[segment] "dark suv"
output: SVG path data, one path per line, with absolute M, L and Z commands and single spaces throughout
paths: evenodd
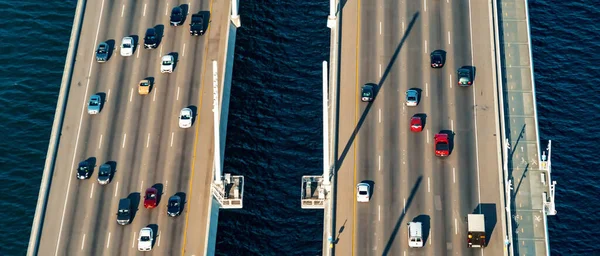
M 153 49 L 157 48 L 158 44 L 158 36 L 155 28 L 148 28 L 145 34 L 144 41 L 144 48 L 149 49 Z
M 79 163 L 77 170 L 77 178 L 82 180 L 90 178 L 93 166 L 92 165 L 88 160 L 84 160 Z
M 126 225 L 130 223 L 131 221 L 132 214 L 131 213 L 131 200 L 128 198 L 122 198 L 124 199 L 120 199 L 118 207 L 117 218 L 117 223 L 121 225 Z
M 170 17 L 170 25 L 173 26 L 178 26 L 182 25 L 184 17 L 182 8 L 178 6 L 176 6 L 172 9 Z

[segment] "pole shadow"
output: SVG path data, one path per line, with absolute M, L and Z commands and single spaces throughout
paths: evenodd
M 388 255 L 396 236 L 401 226 L 401 224 L 406 214 L 406 210 L 410 207 L 411 203 L 419 188 L 423 178 L 423 176 L 419 176 L 412 189 L 409 197 L 406 203 L 406 207 L 405 211 L 401 214 L 394 228 L 386 245 L 382 254 L 384 256 Z

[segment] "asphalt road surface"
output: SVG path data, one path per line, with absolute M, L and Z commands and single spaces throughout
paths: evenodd
M 191 177 L 196 180 L 193 185 L 209 188 L 212 161 L 207 161 L 213 143 L 195 143 L 200 133 L 201 139 L 210 140 L 212 132 L 212 66 L 206 59 L 208 34 L 202 37 L 189 36 L 189 22 L 191 13 L 211 10 L 212 4 L 209 0 L 195 1 L 160 1 L 138 2 L 109 0 L 87 1 L 63 128 L 42 231 L 39 253 L 45 255 L 131 255 L 137 252 L 137 237 L 141 228 L 149 226 L 156 232 L 152 255 L 178 255 L 183 251 L 188 210 L 190 206 L 207 211 L 208 200 L 196 199 L 192 201 L 189 197 Z M 131 197 L 137 209 L 131 225 L 121 226 L 115 222 L 119 198 Z M 174 218 L 167 216 L 166 207 L 168 198 L 177 193 L 184 197 L 186 209 L 182 215 Z M 96 166 L 90 180 L 79 180 L 75 177 L 77 164 L 83 159 L 92 159 Z M 154 26 L 162 37 L 158 48 L 150 50 L 143 48 L 144 32 Z M 170 10 L 179 4 L 189 13 L 183 26 L 169 27 Z M 109 185 L 101 185 L 96 181 L 99 166 L 109 162 L 116 170 Z M 160 194 L 158 207 L 146 210 L 143 205 L 144 191 L 150 187 L 158 188 Z M 195 114 L 193 126 L 187 129 L 178 128 L 178 112 L 185 107 L 191 107 Z M 126 36 L 134 36 L 137 46 L 133 55 L 125 58 L 118 53 L 121 39 Z M 107 41 L 113 50 L 107 63 L 96 63 L 94 51 L 101 41 Z M 177 62 L 173 74 L 160 74 L 160 57 L 170 53 L 175 56 Z M 92 94 L 100 94 L 104 102 L 101 112 L 93 116 L 87 114 L 87 101 Z M 149 95 L 138 95 L 137 87 L 140 80 L 148 77 L 155 82 Z M 196 230 L 205 228 L 206 220 L 192 227 Z M 196 164 L 194 177 L 194 154 L 202 164 Z M 204 192 L 193 196 L 210 198 Z M 221 3 L 219 8 L 225 9 L 229 5 Z M 207 153 L 196 156 L 195 151 Z M 204 240 L 193 243 L 205 244 Z M 205 66 L 211 67 L 206 73 Z
M 336 236 L 335 255 L 502 255 L 504 245 L 500 182 L 497 149 L 497 125 L 494 79 L 491 10 L 486 1 L 452 0 L 399 1 L 379 0 L 373 1 L 349 0 L 343 4 L 341 28 L 340 87 L 337 190 L 335 222 Z M 467 214 L 480 212 L 486 214 L 486 231 L 490 240 L 485 250 L 466 247 Z M 413 220 L 420 221 L 424 225 L 425 248 L 409 248 L 406 223 Z M 451 155 L 440 159 L 434 155 L 434 134 L 444 130 L 451 134 Z M 458 87 L 456 70 L 463 66 L 475 66 L 474 86 Z M 373 191 L 370 203 L 356 203 L 356 184 L 363 180 L 372 184 Z M 376 100 L 371 103 L 359 102 L 360 87 L 366 83 L 377 84 Z M 446 52 L 445 67 L 432 70 L 428 54 L 438 49 Z M 420 133 L 412 133 L 409 128 L 410 118 L 417 113 L 426 115 L 424 130 Z M 417 107 L 406 107 L 405 92 L 411 88 L 420 90 L 420 101 Z

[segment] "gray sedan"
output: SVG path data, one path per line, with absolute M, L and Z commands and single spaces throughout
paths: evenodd
M 99 95 L 95 94 L 91 96 L 88 105 L 88 114 L 93 115 L 97 114 L 100 112 L 102 103 L 101 101 L 101 97 Z

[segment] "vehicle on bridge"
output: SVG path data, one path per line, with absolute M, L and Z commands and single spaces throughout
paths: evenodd
M 435 155 L 438 156 L 442 157 L 450 155 L 449 154 L 449 146 L 450 146 L 449 142 L 449 138 L 448 134 L 438 133 L 440 134 L 435 134 L 434 139 Z
M 180 196 L 174 195 L 175 196 L 171 196 L 168 201 L 167 212 L 169 216 L 174 217 L 175 217 L 181 214 L 182 210 L 182 201 Z
M 131 200 L 128 198 L 121 198 L 119 202 L 117 216 L 117 223 L 121 225 L 126 225 L 130 223 L 131 219 Z
M 410 222 L 406 224 L 408 225 L 408 241 L 409 247 L 414 248 L 419 248 L 423 247 L 423 240 L 422 223 L 420 222 Z
M 138 89 L 138 93 L 141 95 L 145 95 L 149 94 L 151 86 L 151 84 L 150 80 L 144 79 L 139 82 Z
M 357 201 L 360 202 L 369 202 L 370 200 L 370 185 L 367 183 L 361 183 L 357 184 Z
M 133 55 L 134 45 L 134 39 L 131 37 L 125 37 L 122 39 L 120 51 L 121 56 L 125 56 L 124 57 Z
M 195 36 L 201 36 L 205 33 L 204 28 L 204 16 L 201 14 L 193 14 L 191 18 L 190 29 L 190 35 Z
M 173 26 L 179 26 L 183 24 L 184 17 L 182 8 L 180 6 L 176 6 L 172 9 L 170 17 L 170 25 Z
M 145 227 L 140 230 L 138 241 L 138 250 L 141 251 L 149 251 L 152 249 L 153 239 L 154 241 L 153 230 L 149 227 Z
M 93 167 L 91 163 L 87 160 L 84 160 L 79 163 L 77 170 L 77 178 L 81 180 L 90 178 Z
M 106 163 L 104 164 L 103 164 L 99 167 L 98 178 L 97 178 L 100 185 L 105 185 L 111 182 L 112 174 L 113 171 L 111 165 L 107 163 Z
M 416 115 L 415 115 L 411 118 L 410 125 L 410 130 L 413 132 L 421 132 L 423 128 L 422 118 L 420 116 Z
M 443 51 L 439 50 L 435 50 L 437 51 L 433 51 L 430 56 L 431 63 L 431 67 L 434 68 L 442 68 L 444 64 L 443 61 L 444 56 L 443 55 Z
M 406 105 L 409 106 L 417 106 L 418 104 L 418 100 L 419 94 L 417 90 L 413 89 L 409 89 L 406 93 Z
M 168 54 L 164 56 L 163 56 L 161 60 L 161 70 L 160 68 L 161 73 L 171 73 L 173 72 L 174 64 L 174 58 L 172 55 Z
M 486 243 L 485 222 L 484 214 L 468 214 L 467 219 L 468 225 L 467 242 L 467 246 L 470 248 L 475 247 L 479 248 L 480 247 L 485 247 Z
M 158 36 L 155 28 L 148 28 L 145 34 L 144 41 L 144 47 L 147 49 L 153 49 L 157 48 L 158 44 Z
M 191 109 L 189 108 L 184 108 L 180 111 L 179 120 L 179 127 L 182 128 L 188 128 L 192 126 L 192 117 L 193 113 Z
M 461 86 L 467 86 L 472 85 L 473 79 L 472 68 L 468 67 L 461 67 L 461 68 L 457 70 L 458 76 L 458 84 Z
M 100 112 L 102 103 L 101 97 L 97 94 L 95 94 L 91 96 L 88 104 L 88 114 L 93 115 L 97 114 Z
M 361 101 L 364 102 L 372 102 L 374 98 L 374 86 L 370 84 L 366 84 L 362 86 L 361 93 Z
M 105 42 L 101 42 L 98 46 L 96 52 L 96 59 L 98 63 L 106 62 L 108 59 L 109 51 L 110 46 Z
M 144 202 L 144 207 L 148 209 L 151 209 L 156 207 L 158 202 L 158 192 L 156 188 L 152 187 L 150 187 L 145 191 Z

